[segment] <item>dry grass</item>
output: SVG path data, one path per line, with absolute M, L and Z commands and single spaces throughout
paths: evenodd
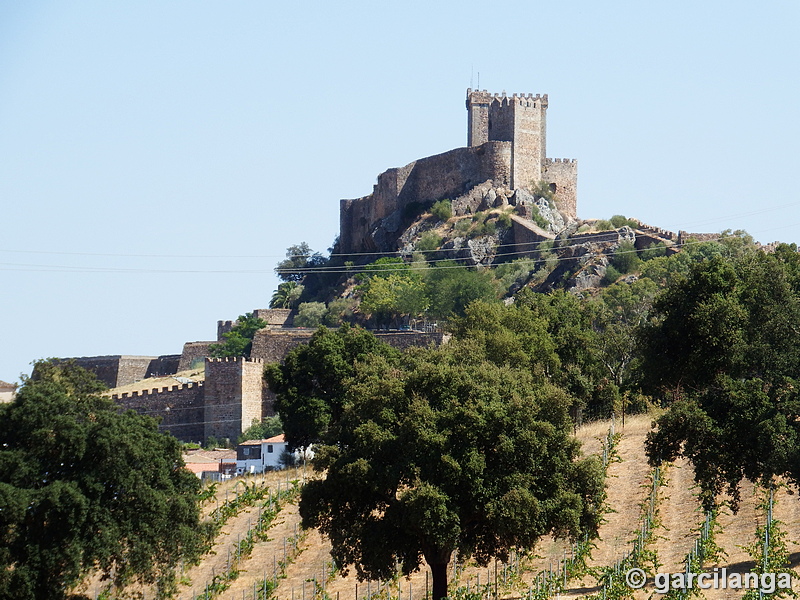
M 612 509 L 600 530 L 600 537 L 589 561 L 592 567 L 610 566 L 630 549 L 649 488 L 647 482 L 650 469 L 644 454 L 644 439 L 651 426 L 652 416 L 627 417 L 624 429 L 618 421 L 615 430 L 622 435 L 617 450 L 619 460 L 609 466 L 608 501 Z M 667 483 L 660 490 L 661 527 L 657 530 L 655 544 L 661 572 L 681 571 L 684 558 L 694 542 L 697 528 L 704 518 L 697 501 L 691 465 L 680 460 L 666 470 Z M 307 533 L 300 546 L 300 552 L 274 594 L 276 600 L 311 600 L 315 581 L 325 585 L 325 591 L 331 600 L 355 600 L 366 596 L 368 587 L 374 594 L 379 582 L 358 582 L 352 567 L 347 577 L 331 573 L 330 543 L 315 531 Z M 257 543 L 250 558 L 241 562 L 239 576 L 227 591 L 217 596 L 221 600 L 251 600 L 254 586 L 273 574 L 274 567 L 283 557 L 284 542 L 299 532 L 299 515 L 295 504 L 283 509 L 270 528 L 270 540 Z M 707 565 L 708 569 L 725 566 L 729 569 L 749 570 L 753 564 L 743 547 L 754 539 L 756 527 L 763 517 L 757 509 L 758 499 L 752 486 L 744 486 L 742 507 L 736 516 L 725 511 L 719 518 L 722 528 L 716 542 L 729 554 L 717 565 Z M 181 588 L 179 600 L 191 600 L 217 572 L 225 568 L 228 552 L 257 516 L 257 508 L 231 519 L 218 539 L 211 554 L 198 566 L 186 572 L 192 583 Z M 501 598 L 520 598 L 538 572 L 563 558 L 567 543 L 545 538 L 538 546 L 534 557 L 523 560 L 524 573 L 516 585 L 499 588 Z M 776 496 L 775 517 L 784 523 L 784 530 L 789 532 L 788 546 L 794 564 L 800 563 L 800 546 L 796 535 L 800 527 L 800 502 L 783 488 Z M 396 599 L 400 586 L 402 600 L 422 600 L 425 594 L 427 569 L 424 565 L 409 578 L 401 578 L 391 590 Z M 576 436 L 582 443 L 585 454 L 599 454 L 602 450 L 601 441 L 608 432 L 610 422 L 595 422 L 578 429 Z M 474 586 L 495 578 L 495 563 L 483 568 L 469 561 L 458 573 L 458 584 Z M 598 591 L 596 581 L 587 575 L 582 581 L 572 582 L 564 598 L 579 598 Z M 287 474 L 279 472 L 253 478 L 274 486 L 287 480 Z M 730 590 L 706 591 L 705 598 L 712 600 L 742 597 L 742 593 L 732 594 Z M 237 482 L 232 480 L 217 487 L 217 500 L 222 501 L 226 492 L 232 495 Z M 643 591 L 636 594 L 637 600 L 644 600 L 650 593 Z M 302 478 L 302 472 L 294 471 L 288 478 Z M 216 505 L 213 501 L 205 506 L 205 515 Z M 497 563 L 497 572 L 502 580 L 503 564 Z

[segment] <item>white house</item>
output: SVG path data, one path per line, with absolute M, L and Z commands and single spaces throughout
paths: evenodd
M 280 434 L 271 438 L 258 440 L 250 440 L 237 445 L 237 473 L 259 473 L 270 470 L 279 469 L 286 466 L 286 459 L 282 458 L 288 447 L 283 434 Z M 300 450 L 296 450 L 288 460 L 303 461 L 303 454 Z M 308 459 L 313 457 L 313 453 L 309 448 L 305 454 Z

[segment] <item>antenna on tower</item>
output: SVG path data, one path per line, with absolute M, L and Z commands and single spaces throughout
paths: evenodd
M 477 77 L 477 89 L 480 90 L 480 73 L 478 70 Z

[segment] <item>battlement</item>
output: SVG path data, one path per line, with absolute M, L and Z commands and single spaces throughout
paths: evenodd
M 467 88 L 467 107 L 470 103 L 477 104 L 487 104 L 496 102 L 506 106 L 512 104 L 516 104 L 522 106 L 531 102 L 538 103 L 547 108 L 548 102 L 548 94 L 521 93 L 521 94 L 514 93 L 510 96 L 504 91 L 500 93 L 490 93 L 486 90 L 474 90 Z
M 205 360 L 212 363 L 219 363 L 223 362 L 227 363 L 229 362 L 234 363 L 238 362 L 251 363 L 262 363 L 265 361 L 261 358 L 236 357 L 232 357 L 212 358 L 210 357 Z
M 577 161 L 573 159 L 548 159 L 546 152 L 546 115 L 549 103 L 548 94 L 518 93 L 496 93 L 470 88 L 466 91 L 467 126 L 467 147 L 420 159 L 400 168 L 389 169 L 380 175 L 371 195 L 351 200 L 342 200 L 340 206 L 340 246 L 343 253 L 360 253 L 397 250 L 396 242 L 405 224 L 407 206 L 427 206 L 438 200 L 462 197 L 489 181 L 493 187 L 534 191 L 543 181 L 554 194 L 555 207 L 568 219 L 577 219 Z
M 145 390 L 129 392 L 124 392 L 120 394 L 112 394 L 111 399 L 116 401 L 143 397 L 154 396 L 182 391 L 203 386 L 203 382 L 193 382 L 179 385 L 167 386 Z

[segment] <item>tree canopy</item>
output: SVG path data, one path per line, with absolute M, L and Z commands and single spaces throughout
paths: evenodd
M 405 575 L 417 570 L 423 557 L 432 568 L 434 600 L 447 596 L 447 565 L 454 549 L 484 565 L 492 556 L 506 558 L 511 547 L 531 549 L 542 536 L 574 537 L 597 531 L 604 486 L 601 466 L 595 458 L 580 459 L 579 444 L 571 435 L 565 394 L 550 384 L 536 385 L 527 372 L 487 362 L 479 346 L 454 342 L 440 349 L 413 349 L 404 354 L 399 365 L 383 356 L 370 355 L 356 365 L 354 376 L 346 385 L 341 417 L 327 432 L 324 445 L 316 446 L 315 466 L 325 477 L 308 483 L 302 493 L 300 509 L 304 527 L 317 527 L 331 539 L 333 556 L 339 565 L 354 565 L 362 578 L 389 579 L 398 563 Z
M 212 344 L 209 348 L 209 354 L 213 357 L 221 358 L 226 357 L 249 357 L 251 352 L 253 339 L 256 332 L 261 329 L 267 326 L 267 322 L 260 318 L 255 317 L 253 313 L 247 313 L 238 317 L 235 324 L 230 331 L 223 334 L 224 342 L 217 344 Z
M 648 435 L 647 453 L 654 463 L 684 455 L 692 461 L 707 507 L 721 491 L 727 491 L 737 504 L 739 484 L 743 478 L 768 485 L 780 474 L 800 484 L 800 397 L 798 393 L 800 366 L 800 293 L 794 276 L 797 259 L 788 254 L 755 252 L 728 259 L 718 256 L 693 265 L 687 277 L 676 279 L 655 302 L 656 319 L 643 331 L 643 379 L 650 392 L 671 403 L 667 412 L 656 421 L 657 429 Z
M 275 408 L 282 420 L 287 443 L 293 449 L 305 447 L 320 440 L 331 423 L 339 419 L 343 405 L 346 379 L 352 376 L 355 362 L 373 353 L 394 358 L 399 352 L 381 341 L 364 329 L 345 324 L 335 331 L 322 327 L 315 332 L 308 344 L 295 347 L 287 355 L 283 364 L 269 364 L 265 370 L 265 376 L 270 388 L 276 395 Z
M 18 600 L 59 600 L 95 568 L 120 585 L 134 582 L 157 583 L 163 591 L 174 587 L 174 568 L 182 558 L 192 559 L 202 546 L 197 499 L 199 480 L 183 467 L 179 443 L 172 437 L 159 433 L 154 419 L 119 409 L 111 400 L 99 394 L 104 387 L 92 375 L 70 363 L 37 362 L 32 376 L 24 381 L 14 402 L 0 407 L 0 598 Z

